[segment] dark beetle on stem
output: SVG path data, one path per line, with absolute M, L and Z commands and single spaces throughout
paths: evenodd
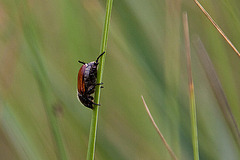
M 104 83 L 96 83 L 97 77 L 97 67 L 99 63 L 98 62 L 99 58 L 106 52 L 104 51 L 103 53 L 98 56 L 97 60 L 89 63 L 81 62 L 83 61 L 78 61 L 78 62 L 83 64 L 78 73 L 78 97 L 82 104 L 87 107 L 93 109 L 93 105 L 99 105 L 100 107 L 100 104 L 97 104 L 93 102 L 93 98 L 94 99 L 91 95 L 92 94 L 95 92 L 95 88 L 97 85 L 101 85 Z M 103 88 L 102 85 L 101 88 Z

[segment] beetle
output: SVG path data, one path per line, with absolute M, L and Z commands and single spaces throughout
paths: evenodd
M 97 79 L 97 67 L 99 63 L 98 62 L 99 58 L 104 55 L 105 51 L 97 57 L 96 61 L 90 62 L 91 63 L 86 63 L 82 61 L 77 61 L 82 64 L 83 64 L 78 73 L 78 82 L 77 87 L 78 97 L 81 103 L 85 106 L 89 108 L 93 109 L 93 105 L 97 105 L 100 106 L 100 104 L 97 104 L 93 102 L 93 98 L 94 99 L 91 95 L 92 94 L 95 92 L 95 88 L 97 85 L 101 85 L 104 83 L 96 83 Z M 103 88 L 102 85 L 101 88 Z

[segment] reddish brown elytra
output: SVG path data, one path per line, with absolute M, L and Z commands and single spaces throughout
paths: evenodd
M 103 53 L 98 56 L 97 60 L 89 63 L 81 62 L 83 61 L 78 61 L 78 62 L 83 64 L 78 73 L 78 86 L 77 84 L 78 90 L 78 97 L 81 103 L 85 106 L 89 108 L 93 109 L 93 105 L 100 105 L 93 102 L 93 98 L 94 99 L 91 95 L 92 94 L 95 92 L 95 87 L 98 85 L 102 85 L 103 83 L 96 84 L 97 76 L 97 67 L 99 63 L 98 62 L 99 58 L 106 52 L 104 51 Z

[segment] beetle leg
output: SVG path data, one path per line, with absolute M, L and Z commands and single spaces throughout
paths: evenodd
M 95 86 L 99 85 L 103 85 L 103 83 L 99 83 L 95 84 Z M 100 86 L 100 88 L 105 88 L 102 86 Z
M 93 102 L 91 103 L 95 105 L 102 106 L 99 104 L 97 104 Z
M 100 83 L 96 84 L 96 86 L 99 85 L 103 85 L 103 83 Z M 105 88 L 102 86 L 100 86 L 100 88 Z
M 103 85 L 103 83 L 99 83 L 95 84 L 95 86 L 99 85 Z M 100 86 L 100 88 L 105 88 L 102 86 Z
M 95 86 L 93 86 L 87 90 L 86 93 L 88 94 L 92 94 L 94 92 Z
M 91 96 L 87 97 L 91 100 L 95 99 Z

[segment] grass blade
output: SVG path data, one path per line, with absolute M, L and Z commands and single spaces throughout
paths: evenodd
M 206 16 L 218 31 L 223 37 L 231 47 L 237 54 L 240 58 L 240 54 L 239 52 L 229 39 L 222 30 L 213 19 L 209 14 L 197 0 L 194 0 L 197 5 Z
M 52 132 L 52 136 L 54 140 L 54 144 L 56 145 L 56 154 L 58 158 L 58 159 L 65 160 L 67 159 L 67 157 L 60 131 L 58 124 L 57 118 L 52 110 L 52 102 L 50 97 L 51 97 L 52 92 L 50 84 L 51 84 L 47 74 L 46 68 L 44 67 L 43 62 L 41 55 L 41 48 L 39 44 L 39 38 L 36 31 L 37 22 L 34 19 L 34 15 L 31 11 L 26 1 L 18 2 L 17 0 L 16 3 L 19 7 L 19 14 L 22 25 L 24 36 L 29 48 L 29 57 L 31 57 L 32 62 L 30 62 L 32 66 L 33 70 L 35 70 L 34 75 L 38 83 L 38 85 L 41 95 L 42 100 L 45 108 L 44 108 L 48 119 L 49 125 L 49 127 Z
M 194 156 L 194 160 L 199 160 L 198 140 L 197 126 L 197 122 L 196 107 L 195 100 L 194 87 L 192 75 L 191 64 L 190 46 L 189 32 L 188 21 L 187 13 L 185 12 L 183 15 L 184 34 L 185 40 L 185 46 L 187 61 L 188 78 L 189 88 L 190 100 L 191 116 L 192 134 L 193 148 Z
M 1 129 L 3 128 L 6 135 L 7 135 L 11 142 L 14 146 L 17 153 L 20 159 L 42 159 L 46 158 L 38 152 L 36 148 L 36 144 L 34 144 L 29 135 L 27 132 L 25 132 L 24 128 L 21 123 L 20 124 L 16 116 L 10 106 L 7 104 L 0 103 L 1 108 L 0 119 Z M 2 155 L 0 157 L 4 159 Z
M 171 148 L 166 141 L 163 135 L 156 124 L 149 110 L 149 108 L 148 108 L 143 96 L 141 96 L 143 103 L 148 114 L 154 126 L 163 142 L 169 153 L 174 160 L 177 160 L 177 158 L 175 154 L 172 150 Z
M 240 134 L 238 126 L 236 121 L 233 115 L 229 104 L 226 96 L 222 87 L 220 80 L 219 80 L 216 72 L 210 58 L 209 57 L 207 52 L 200 39 L 201 38 L 197 38 L 194 42 L 194 44 L 197 49 L 197 54 L 203 67 L 205 72 L 212 87 L 218 102 L 221 110 L 223 113 L 225 119 L 230 127 L 231 130 L 234 135 L 235 138 L 238 143 L 238 146 L 240 146 Z
M 90 129 L 89 139 L 87 156 L 87 160 L 93 160 L 94 158 L 95 147 L 97 130 L 98 114 L 99 108 L 100 107 L 95 105 L 95 106 L 92 113 L 92 117 Z M 103 32 L 101 45 L 100 52 L 101 53 L 104 51 L 106 51 L 107 46 L 108 32 L 109 30 L 111 13 L 113 0 L 108 0 L 106 5 L 106 9 L 105 22 Z M 97 81 L 97 83 L 100 83 L 102 80 L 103 72 L 105 57 L 106 54 L 104 54 L 100 60 L 98 68 Z M 100 100 L 100 85 L 99 85 L 96 87 L 95 98 L 94 102 L 98 104 L 99 104 Z

